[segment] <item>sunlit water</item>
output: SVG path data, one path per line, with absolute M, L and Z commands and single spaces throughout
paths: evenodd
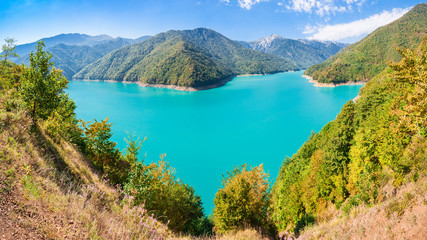
M 221 88 L 195 92 L 186 92 L 169 89 L 141 87 L 135 84 L 128 84 L 105 82 L 71 81 L 68 91 L 78 106 L 76 115 L 84 120 L 102 120 L 108 117 L 110 122 L 114 123 L 112 128 L 114 133 L 113 139 L 122 150 L 126 145 L 124 140 L 128 132 L 147 139 L 143 145 L 142 154 L 146 154 L 145 162 L 148 163 L 159 160 L 159 154 L 167 153 L 166 159 L 176 170 L 176 176 L 195 188 L 197 194 L 202 197 L 206 214 L 211 213 L 215 194 L 220 186 L 221 175 L 235 166 L 247 163 L 253 166 L 263 164 L 272 181 L 277 175 L 283 159 L 294 154 L 308 138 L 312 130 L 319 131 L 328 122 L 334 119 L 345 102 L 357 96 L 362 85 L 343 86 L 332 88 L 322 88 L 314 87 L 302 76 L 302 72 L 290 72 L 264 76 L 254 76 L 236 77 Z

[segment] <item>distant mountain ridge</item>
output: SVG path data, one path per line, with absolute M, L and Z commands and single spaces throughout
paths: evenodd
M 89 64 L 110 52 L 121 47 L 137 43 L 149 38 L 151 36 L 143 36 L 137 39 L 121 38 L 113 38 L 107 35 L 92 36 L 84 34 L 73 33 L 71 34 L 63 34 L 43 39 L 47 50 L 52 54 L 52 58 L 56 68 L 62 69 L 65 76 L 70 79 L 76 73 Z M 29 65 L 29 53 L 35 49 L 36 42 L 16 46 L 16 52 L 21 56 L 13 61 L 19 64 L 23 63 Z
M 63 74 L 69 79 L 105 79 L 121 81 L 140 81 L 150 84 L 161 84 L 191 87 L 198 87 L 217 83 L 231 76 L 242 74 L 263 74 L 302 69 L 321 62 L 340 50 L 344 44 L 311 40 L 297 40 L 287 39 L 276 34 L 251 42 L 233 41 L 212 30 L 203 28 L 179 31 L 173 30 L 156 35 L 156 39 L 147 43 L 148 48 L 143 51 L 133 51 L 139 47 L 124 48 L 131 45 L 140 43 L 151 37 L 145 36 L 135 39 L 123 38 L 119 37 L 115 38 L 105 35 L 92 36 L 78 33 L 63 34 L 43 39 L 47 50 L 52 54 L 55 67 L 63 70 Z M 29 64 L 29 54 L 34 48 L 36 42 L 16 46 L 16 51 L 21 56 L 14 61 L 19 64 Z M 90 65 L 110 53 L 120 48 L 121 52 L 110 55 L 117 60 L 111 59 L 98 66 Z M 115 65 L 105 64 L 114 61 Z
M 323 63 L 309 67 L 304 74 L 311 76 L 313 79 L 323 83 L 341 83 L 351 81 L 368 81 L 385 69 L 387 61 L 397 62 L 401 59 L 395 47 L 415 49 L 427 34 L 427 4 L 418 4 L 403 16 L 399 19 L 379 28 L 358 42 L 349 46 Z
M 191 87 L 200 87 L 217 83 L 231 76 L 241 74 L 266 74 L 291 70 L 295 70 L 299 68 L 294 61 L 249 49 L 235 41 L 229 39 L 217 32 L 204 28 L 199 29 L 178 31 L 174 30 L 158 34 L 146 41 L 119 49 L 108 54 L 104 57 L 89 65 L 76 74 L 73 78 L 80 79 L 92 79 L 126 81 L 138 81 L 149 84 L 158 84 Z
M 273 33 L 272 35 L 250 42 L 239 42 L 243 45 L 252 49 L 282 57 L 291 59 L 296 62 L 296 64 L 302 68 L 306 68 L 312 65 L 321 63 L 331 56 L 338 52 L 348 44 L 327 41 L 307 40 L 295 40 L 286 38 Z

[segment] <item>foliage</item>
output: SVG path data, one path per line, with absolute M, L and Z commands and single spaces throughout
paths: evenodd
M 1 72 L 3 75 L 3 72 L 9 59 L 19 57 L 15 50 L 16 44 L 16 40 L 13 38 L 6 38 L 5 41 L 6 42 L 3 46 L 2 44 L 2 51 L 0 54 L 0 59 L 2 59 L 1 64 Z
M 399 54 L 395 51 L 395 47 L 401 47 L 413 49 L 419 45 L 427 33 L 427 4 L 419 4 L 401 18 L 391 23 L 376 30 L 360 41 L 346 48 L 323 63 L 312 66 L 306 70 L 305 74 L 309 75 L 320 82 L 329 83 L 339 83 L 351 81 L 368 81 L 385 69 L 388 60 L 396 61 L 400 60 Z
M 43 51 L 44 44 L 43 41 L 39 41 L 36 47 L 37 51 L 30 54 L 30 60 L 31 64 L 29 68 L 26 69 L 20 85 L 20 92 L 24 101 L 26 104 L 34 124 L 40 118 L 44 120 L 48 118 L 60 105 L 71 107 L 70 111 L 74 111 L 73 104 L 68 104 L 68 98 L 64 91 L 68 82 L 58 69 L 52 68 L 53 64 L 50 60 L 51 58 L 51 54 L 47 52 Z
M 426 152 L 427 88 L 427 37 L 421 44 L 417 50 L 398 50 L 402 55 L 402 60 L 398 63 L 391 63 L 389 68 L 369 82 L 361 91 L 361 98 L 355 103 L 350 101 L 346 103 L 335 120 L 329 123 L 318 133 L 313 135 L 292 158 L 285 159 L 279 173 L 277 180 L 272 189 L 272 217 L 279 230 L 292 230 L 297 232 L 309 215 L 318 218 L 333 205 L 348 213 L 352 207 L 362 203 L 371 204 L 382 200 L 380 188 L 390 181 L 397 187 L 405 181 L 412 180 L 416 181 L 421 174 L 426 174 L 427 167 L 425 163 Z
M 166 225 L 153 218 L 152 214 L 140 205 L 134 205 L 131 196 L 124 197 L 121 190 L 112 186 L 108 181 L 103 181 L 76 146 L 60 136 L 58 141 L 52 141 L 46 131 L 43 120 L 39 120 L 37 131 L 31 130 L 31 120 L 20 102 L 22 101 L 16 93 L 16 89 L 0 89 L 0 194 L 2 212 L 14 217 L 1 217 L 2 222 L 14 226 L 20 226 L 20 233 L 16 234 L 16 228 L 2 229 L 4 234 L 10 238 L 73 239 L 170 239 L 174 237 Z M 62 125 L 61 121 L 55 124 Z
M 128 155 L 125 155 L 125 159 L 123 159 L 121 153 L 116 147 L 116 143 L 110 140 L 112 136 L 111 127 L 112 123 L 108 123 L 108 117 L 100 122 L 96 121 L 92 122 L 87 122 L 80 120 L 83 130 L 85 147 L 84 151 L 91 160 L 95 166 L 108 176 L 108 177 L 113 183 L 120 184 L 126 181 L 131 162 L 125 160 L 132 160 L 132 149 L 127 150 Z M 132 145 L 134 148 L 136 145 Z
M 391 218 L 389 217 L 394 213 L 395 213 L 399 216 L 403 215 L 406 209 L 407 209 L 411 207 L 411 203 L 414 197 L 412 194 L 408 193 L 407 193 L 401 201 L 393 200 L 386 208 L 386 214 L 387 218 Z
M 128 138 L 126 139 L 125 137 L 125 141 L 127 144 L 127 146 L 125 150 L 122 154 L 124 160 L 130 164 L 130 166 L 134 166 L 138 160 L 138 155 L 142 146 L 142 144 L 145 140 L 145 137 L 141 142 L 140 138 L 138 138 L 135 140 L 134 141 L 134 136 L 130 134 L 128 134 Z
M 102 189 L 97 189 L 102 185 L 86 185 L 81 192 L 86 195 L 82 196 L 78 195 L 78 210 L 85 215 L 80 217 L 90 230 L 90 236 L 95 237 L 106 234 L 98 230 L 103 228 L 96 223 L 107 225 L 107 220 L 99 220 L 103 214 L 116 216 L 119 211 L 124 225 L 118 227 L 132 229 L 128 236 L 142 239 L 167 235 L 169 231 L 163 232 L 166 226 L 154 219 L 169 224 L 170 230 L 197 235 L 211 234 L 212 228 L 212 221 L 204 216 L 201 200 L 192 187 L 175 178 L 174 171 L 163 159 L 157 164 L 145 165 L 137 160 L 142 142 L 129 136 L 127 148 L 121 153 L 111 139 L 111 124 L 108 120 L 89 122 L 75 120 L 75 103 L 62 92 L 68 82 L 52 66 L 49 53 L 43 51 L 43 42 L 39 42 L 36 54 L 31 54 L 32 65 L 28 67 L 22 66 L 23 70 L 14 74 L 15 65 L 7 66 L 4 74 L 0 75 L 5 81 L 0 82 L 0 142 L 7 147 L 0 149 L 0 158 L 10 162 L 21 157 L 16 146 L 27 141 L 22 138 L 30 136 L 38 139 L 43 156 L 54 162 L 49 165 L 57 167 L 61 173 L 46 174 L 61 178 L 58 182 L 68 181 L 74 183 L 69 188 L 81 183 L 90 183 L 99 178 L 92 170 L 93 165 L 108 180 L 101 186 L 111 188 L 110 182 L 117 185 L 113 195 L 107 193 Z M 23 177 L 21 182 L 29 197 L 39 200 L 46 189 L 35 176 L 39 173 L 30 174 L 33 165 L 27 165 L 28 173 Z M 28 131 L 27 125 L 22 119 L 29 119 L 25 112 L 33 110 L 34 101 L 38 104 L 42 103 L 47 106 L 37 105 L 36 111 L 37 120 L 33 120 L 33 131 Z M 6 171 L 8 181 L 1 185 L 0 192 L 11 190 L 10 183 L 14 178 L 14 169 Z M 30 89 L 41 86 L 57 89 L 56 96 L 51 89 L 38 89 L 34 94 L 29 94 Z M 74 155 L 74 165 L 70 164 L 68 157 L 71 151 Z M 3 133 L 19 137 L 7 137 L 7 145 L 4 144 Z M 120 185 L 125 185 L 126 193 L 121 190 Z M 42 159 L 37 155 L 33 155 L 34 160 Z M 77 144 L 82 153 L 72 143 Z M 48 172 L 43 165 L 43 172 Z M 87 214 L 90 210 L 94 215 Z M 148 213 L 153 213 L 150 218 Z
M 125 192 L 134 197 L 135 204 L 143 204 L 146 209 L 153 212 L 154 216 L 169 226 L 172 230 L 187 233 L 197 234 L 200 228 L 204 226 L 203 219 L 203 210 L 201 200 L 199 196 L 195 194 L 194 189 L 181 181 L 175 178 L 174 171 L 167 162 L 163 161 L 164 156 L 161 156 L 161 160 L 157 163 L 153 163 L 149 165 L 145 165 L 142 161 L 135 162 L 130 171 L 128 180 L 124 187 Z
M 228 77 L 238 74 L 249 74 L 256 73 L 263 74 L 296 69 L 293 61 L 249 49 L 211 30 L 200 28 L 186 31 L 169 31 L 165 33 L 161 33 L 141 43 L 125 47 L 112 52 L 104 57 L 86 67 L 75 75 L 75 79 L 93 79 L 127 81 L 139 81 L 151 84 L 163 84 L 192 87 L 197 87 L 214 84 Z
M 90 36 L 82 34 L 63 34 L 44 39 L 46 45 L 46 49 L 52 54 L 52 60 L 57 68 L 62 70 L 64 75 L 67 79 L 71 79 L 74 74 L 75 74 L 86 66 L 104 56 L 110 52 L 119 48 L 143 41 L 150 37 L 146 36 L 137 39 L 113 38 L 105 35 L 97 36 Z M 36 43 L 30 43 L 28 44 L 20 45 L 16 47 L 17 52 L 22 56 L 14 61 L 19 64 L 23 63 L 29 66 L 29 56 Z
M 261 227 L 264 231 L 269 232 L 273 231 L 267 212 L 270 204 L 269 193 L 270 189 L 268 180 L 268 176 L 264 171 L 262 165 L 252 168 L 244 164 L 243 166 L 234 168 L 231 172 L 227 172 L 227 176 L 223 176 L 222 183 L 222 188 L 216 193 L 214 201 L 215 206 L 213 212 L 216 232 L 223 233 L 233 230 L 249 227 L 257 228 Z

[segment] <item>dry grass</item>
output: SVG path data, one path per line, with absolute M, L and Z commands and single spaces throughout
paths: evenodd
M 39 236 L 34 238 L 61 239 L 165 239 L 173 237 L 168 227 L 155 220 L 143 207 L 133 205 L 132 197 L 127 196 L 121 191 L 114 188 L 107 182 L 102 180 L 85 157 L 74 145 L 64 141 L 53 141 L 47 135 L 43 129 L 31 130 L 31 122 L 25 112 L 6 108 L 5 95 L 0 100 L 0 200 L 2 208 L 0 212 L 1 224 L 5 226 L 16 226 L 24 233 L 7 233 L 8 229 L 4 229 L 5 236 L 20 236 L 24 239 L 28 236 Z M 31 234 L 23 232 L 28 230 Z
M 370 207 L 362 205 L 352 208 L 348 216 L 343 214 L 330 221 L 321 223 L 305 229 L 301 234 L 299 239 L 391 239 L 427 239 L 427 177 L 422 177 L 416 183 L 412 182 L 408 183 L 395 192 L 394 196 L 377 205 Z
M 249 229 L 240 230 L 231 232 L 224 234 L 220 234 L 212 236 L 204 236 L 200 237 L 186 236 L 177 237 L 174 239 L 181 240 L 267 240 L 272 238 L 270 238 L 266 236 L 264 236 L 257 231 L 253 229 L 247 228 Z
M 254 230 L 248 229 L 217 236 L 191 237 L 179 237 L 175 235 L 163 224 L 154 219 L 150 213 L 140 206 L 134 206 L 132 197 L 103 180 L 82 153 L 71 143 L 61 140 L 52 141 L 44 129 L 43 124 L 39 124 L 36 130 L 31 130 L 31 121 L 24 111 L 9 109 L 5 106 L 20 105 L 16 102 L 6 102 L 14 99 L 3 95 L 0 100 L 0 198 L 1 206 L 6 208 L 0 208 L 0 225 L 4 230 L 3 235 L 18 239 L 119 239 L 201 239 L 212 240 L 268 239 Z M 9 231 L 5 226 L 13 226 L 13 232 Z

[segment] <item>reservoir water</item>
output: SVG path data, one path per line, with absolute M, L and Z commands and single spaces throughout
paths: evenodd
M 201 196 L 206 213 L 211 214 L 213 205 L 213 199 L 220 185 L 222 174 L 236 166 L 247 163 L 253 166 L 263 164 L 265 169 L 270 175 L 271 182 L 276 177 L 283 160 L 287 156 L 292 156 L 308 138 L 313 130 L 318 132 L 328 122 L 336 117 L 344 103 L 357 96 L 361 86 L 357 85 L 322 88 L 315 87 L 305 79 L 302 71 L 262 76 L 247 76 L 237 77 L 222 87 L 198 92 L 186 92 L 162 88 L 142 87 L 136 84 L 129 84 L 106 82 L 71 81 L 67 91 L 77 105 L 77 117 L 87 121 L 96 119 L 100 121 L 108 117 L 113 124 L 114 139 L 122 150 L 126 145 L 124 140 L 128 132 L 142 138 L 147 137 L 140 154 L 146 154 L 145 162 L 148 163 L 159 160 L 159 154 L 167 153 L 166 159 L 176 171 L 176 176 L 195 188 L 196 193 Z

